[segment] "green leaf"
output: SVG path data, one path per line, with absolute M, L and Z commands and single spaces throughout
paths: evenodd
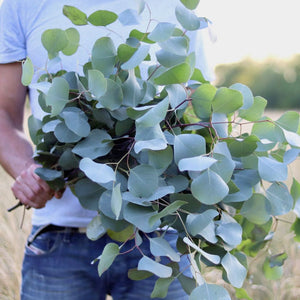
M 227 144 L 231 154 L 234 157 L 244 157 L 248 156 L 254 152 L 257 147 L 257 142 L 260 141 L 259 138 L 253 135 L 251 135 L 244 138 L 232 138 L 226 139 Z
M 138 281 L 139 280 L 143 280 L 148 278 L 154 275 L 152 274 L 154 273 L 148 272 L 150 271 L 145 271 L 134 269 L 129 269 L 128 274 L 128 278 L 132 280 Z
M 130 107 L 135 107 L 142 101 L 143 97 L 142 89 L 141 88 L 135 76 L 134 71 L 133 69 L 129 70 L 129 75 L 127 79 L 123 84 L 122 86 L 123 96 L 123 105 Z
M 94 217 L 88 225 L 87 228 L 87 236 L 90 240 L 95 241 L 102 237 L 106 232 L 103 226 L 102 225 L 101 219 L 99 215 L 98 215 Z
M 183 5 L 189 9 L 193 10 L 194 9 L 197 7 L 200 1 L 201 0 L 180 0 L 183 4 Z
M 163 150 L 153 151 L 149 150 L 148 153 L 149 165 L 153 166 L 156 169 L 159 174 L 165 170 L 171 163 L 173 159 L 173 152 L 171 147 L 169 145 L 167 148 Z
M 190 296 L 189 300 L 200 300 L 198 299 L 205 300 L 231 300 L 230 296 L 226 290 L 226 289 L 219 285 L 203 283 L 203 284 L 194 289 Z
M 134 29 L 130 32 L 129 36 L 130 38 L 134 38 L 138 40 L 139 41 L 150 44 L 154 44 L 155 42 L 149 39 L 148 38 L 148 34 L 150 33 L 144 33 L 136 29 Z
M 148 127 L 152 127 L 159 123 L 165 118 L 169 104 L 169 100 L 167 96 L 166 98 L 155 105 L 142 116 L 136 120 L 136 123 L 141 126 Z
M 253 95 L 251 90 L 245 85 L 240 83 L 236 83 L 232 85 L 228 88 L 239 91 L 242 94 L 243 98 L 243 106 L 239 109 L 244 109 L 244 110 L 249 108 L 253 105 L 254 101 Z
M 31 83 L 33 75 L 34 75 L 34 67 L 30 58 L 28 56 L 25 61 L 25 62 L 22 63 L 22 74 L 21 81 L 24 86 L 28 86 Z
M 196 68 L 195 68 L 193 73 L 191 77 L 191 80 L 194 80 L 204 84 L 205 83 L 209 83 L 209 81 L 205 79 L 200 69 Z
M 287 111 L 276 121 L 274 122 L 277 124 L 281 127 L 288 131 L 297 132 L 299 125 L 299 113 L 294 111 Z
M 229 155 L 229 157 L 221 154 L 215 153 L 213 154 L 213 158 L 217 160 L 217 162 L 212 165 L 210 169 L 219 175 L 220 175 L 223 180 L 227 183 L 230 181 L 234 171 L 235 167 L 235 163 Z
M 121 63 L 123 63 L 129 60 L 137 50 L 138 49 L 127 44 L 120 44 L 118 47 L 117 51 L 117 55 L 118 59 Z
M 261 139 L 267 139 L 273 142 L 281 142 L 285 141 L 285 138 L 282 129 L 272 121 L 269 119 L 265 119 L 265 121 L 263 122 L 259 122 L 254 124 L 252 128 L 252 134 L 255 135 Z
M 146 256 L 142 256 L 144 257 L 139 261 L 138 266 L 138 270 L 141 270 L 150 272 L 161 278 L 169 278 L 172 274 L 172 268 L 169 267 L 161 264 L 153 260 Z
M 214 98 L 216 94 L 217 89 L 212 85 L 210 84 L 203 84 L 195 90 L 191 97 L 192 99 L 192 105 L 195 113 L 200 119 L 204 120 L 209 119 L 212 113 L 212 101 Z
M 88 118 L 84 112 L 80 109 L 76 107 L 67 107 L 60 113 L 60 117 L 64 118 L 65 123 L 68 128 L 69 129 L 79 136 L 84 137 L 88 136 L 90 132 L 90 126 L 88 122 Z
M 152 226 L 160 219 L 164 217 L 172 214 L 177 211 L 180 207 L 188 203 L 185 201 L 178 200 L 170 204 L 161 211 L 155 215 L 150 218 L 149 221 L 150 226 Z
M 150 150 L 162 150 L 167 148 L 167 142 L 163 132 L 162 131 L 160 125 L 158 124 L 153 127 L 146 127 L 140 126 L 136 123 L 136 134 L 135 138 L 136 142 L 134 146 L 134 151 L 137 153 L 145 149 Z
M 229 189 L 227 185 L 223 180 L 218 174 L 211 170 L 206 170 L 193 180 L 191 186 L 191 190 L 194 197 L 202 203 L 209 205 L 215 204 L 223 200 L 229 192 Z M 218 187 L 218 189 L 215 188 Z
M 281 278 L 283 274 L 283 267 L 281 266 L 277 266 L 271 267 L 270 265 L 270 261 L 268 257 L 267 257 L 264 262 L 263 266 L 263 270 L 265 277 L 269 280 L 277 280 Z
M 148 36 L 149 39 L 154 41 L 157 42 L 162 42 L 166 40 L 171 37 L 175 28 L 175 24 L 164 22 L 159 22 L 153 30 Z
M 264 195 L 255 193 L 256 194 L 253 194 L 251 198 L 245 202 L 244 203 L 240 212 L 244 217 L 245 217 L 251 222 L 259 225 L 264 224 L 270 219 L 271 215 L 271 206 L 269 202 L 265 196 Z
M 286 214 L 292 210 L 293 206 L 293 201 L 294 203 L 292 196 L 291 196 L 287 187 L 284 183 L 274 183 L 267 189 L 266 194 L 266 198 L 270 201 L 271 207 L 272 209 L 271 214 L 275 216 Z
M 108 243 L 105 247 L 100 257 L 100 260 L 98 266 L 98 273 L 100 277 L 105 271 L 109 269 L 110 265 L 111 266 L 115 259 L 119 254 L 120 250 L 118 245 L 114 243 Z
M 121 188 L 120 190 L 121 185 L 120 183 L 115 186 L 114 187 L 112 191 L 111 206 L 112 210 L 115 215 L 117 220 L 119 219 L 121 211 L 122 205 L 122 201 Z
M 206 252 L 200 248 L 190 240 L 186 237 L 184 237 L 183 242 L 187 244 L 187 245 L 191 247 L 201 254 L 201 255 L 214 264 L 217 265 L 219 264 L 221 260 L 219 256 L 217 255 L 211 254 Z
M 176 279 L 173 277 L 169 277 L 171 278 L 159 278 L 155 283 L 154 289 L 153 290 L 151 294 L 151 298 L 165 298 L 167 295 L 170 284 Z
M 109 77 L 113 72 L 115 63 L 116 54 L 116 50 L 113 41 L 108 37 L 102 37 L 96 41 L 92 49 L 92 57 L 91 59 L 93 68 L 98 70 L 102 72 L 103 73 L 105 77 Z
M 48 29 L 42 33 L 41 40 L 44 47 L 47 50 L 49 59 L 52 59 L 56 57 L 60 51 L 67 47 L 69 42 L 67 34 L 64 30 L 60 29 Z
M 206 144 L 205 140 L 202 136 L 193 134 L 181 134 L 176 136 L 175 135 L 174 148 L 174 159 L 177 164 L 178 164 L 181 159 L 200 156 L 206 153 Z
M 269 258 L 270 266 L 272 268 L 276 266 L 283 266 L 284 262 L 288 257 L 288 256 L 285 252 L 283 253 L 279 253 L 281 254 L 274 255 Z
M 237 247 L 242 241 L 242 233 L 243 231 L 241 225 L 237 223 L 232 222 L 228 223 L 221 222 L 221 224 L 217 227 L 216 231 L 216 235 L 220 236 L 229 246 L 233 247 Z
M 40 167 L 35 169 L 35 173 L 42 179 L 46 181 L 52 181 L 56 179 L 61 177 L 63 175 L 62 171 L 60 171 L 44 168 Z
M 95 97 L 95 98 L 99 100 L 99 98 L 105 94 L 107 90 L 107 82 L 103 74 L 99 70 L 91 69 L 93 70 L 88 70 L 88 86 L 90 91 Z
M 153 231 L 158 228 L 159 224 L 160 226 L 160 221 L 158 220 L 150 225 L 150 224 L 149 220 L 158 213 L 155 211 L 153 211 L 152 207 L 145 207 L 138 205 L 130 203 L 125 206 L 123 213 L 124 219 L 126 220 L 144 232 L 148 233 Z
M 180 109 L 185 107 L 183 104 L 186 98 L 186 92 L 183 86 L 179 84 L 173 84 L 175 85 L 170 85 L 166 86 L 166 91 L 167 91 L 170 104 L 173 109 Z
M 36 118 L 32 115 L 28 118 L 28 126 L 30 137 L 34 144 L 37 145 L 40 141 L 40 137 L 38 132 L 42 127 L 42 121 Z
M 106 26 L 116 21 L 118 17 L 118 15 L 113 12 L 105 10 L 100 10 L 93 12 L 88 18 L 87 20 L 93 25 L 96 26 Z
M 264 112 L 265 108 L 267 104 L 267 99 L 266 101 L 263 97 L 257 96 L 253 98 L 255 99 L 254 100 L 253 104 L 250 108 L 246 109 L 240 109 L 239 112 L 239 116 L 249 121 L 255 121 L 259 120 L 262 116 Z
M 223 87 L 222 87 L 217 90 L 217 91 L 215 96 L 212 102 L 213 111 L 216 113 L 230 114 L 240 108 L 243 104 L 243 97 L 241 93 L 239 91 Z
M 89 136 L 78 143 L 76 145 L 73 149 L 72 152 L 82 157 L 88 157 L 91 159 L 95 159 L 95 158 L 104 156 L 109 153 L 113 146 L 112 142 L 111 141 L 111 136 L 104 130 L 99 129 L 95 129 L 90 132 Z
M 62 143 L 75 143 L 79 141 L 82 137 L 76 134 L 67 127 L 65 123 L 61 122 L 56 126 L 54 130 L 54 134 L 58 141 Z
M 172 37 L 167 40 L 163 42 L 160 42 L 159 45 L 162 49 L 166 51 L 174 54 L 180 56 L 184 56 L 186 57 L 188 53 L 188 50 L 189 44 L 186 38 L 181 36 L 174 36 L 176 37 Z
M 105 94 L 98 99 L 99 103 L 96 104 L 96 108 L 100 108 L 102 107 L 106 108 L 110 110 L 115 110 L 119 108 L 121 106 L 123 98 L 123 94 L 122 89 L 120 85 L 114 81 L 110 79 L 106 79 L 107 84 L 107 88 Z
M 138 197 L 148 197 L 154 193 L 158 187 L 158 176 L 156 171 L 153 167 L 149 165 L 141 164 L 130 170 L 130 174 L 128 180 L 128 188 L 130 192 L 134 195 Z
M 286 129 L 282 129 L 282 130 L 284 134 L 285 139 L 290 145 L 294 147 L 298 147 L 299 149 L 300 145 L 300 135 L 297 133 L 285 130 Z
M 60 77 L 55 77 L 53 80 L 51 87 L 50 87 L 47 95 L 46 96 L 46 104 L 51 107 L 51 111 L 52 115 L 58 115 L 63 109 L 68 102 L 69 98 L 69 87 L 68 83 L 64 78 Z
M 150 250 L 153 255 L 158 257 L 160 256 L 164 256 L 168 257 L 171 261 L 178 262 L 180 262 L 180 256 L 170 245 L 163 237 L 157 237 L 155 238 L 149 238 L 150 246 Z
M 275 181 L 285 181 L 287 178 L 288 172 L 286 163 L 282 163 L 275 160 L 271 158 L 265 157 L 258 157 L 258 170 L 260 177 L 264 180 L 272 182 Z
M 292 223 L 291 229 L 294 233 L 295 234 L 294 239 L 296 242 L 300 242 L 300 218 L 297 218 L 293 224 Z
M 204 156 L 196 156 L 198 157 L 185 158 L 181 159 L 178 163 L 179 170 L 182 172 L 185 171 L 203 171 L 209 168 L 215 163 L 217 162 L 217 160 L 213 158 Z
M 177 6 L 175 10 L 176 17 L 178 21 L 182 26 L 184 28 L 187 30 L 192 31 L 199 29 L 200 25 L 200 21 L 199 19 L 194 13 L 182 6 Z
M 235 296 L 239 299 L 248 300 L 253 300 L 248 294 L 246 290 L 242 288 L 235 288 L 236 294 L 235 292 Z
M 241 288 L 246 277 L 247 273 L 247 271 L 245 267 L 241 264 L 237 258 L 228 252 L 222 259 L 221 263 L 225 270 L 226 270 L 227 276 L 227 277 L 232 285 L 237 288 Z
M 97 163 L 93 161 L 89 158 L 83 158 L 80 162 L 79 166 L 80 170 L 82 170 L 89 179 L 95 182 L 100 184 L 103 183 L 107 183 L 115 180 L 115 174 L 112 168 L 108 166 L 105 164 Z
M 141 64 L 145 59 L 148 54 L 150 47 L 149 45 L 141 45 L 133 54 L 129 59 L 129 60 L 122 64 L 121 67 L 124 71 L 125 70 L 133 69 Z
M 129 240 L 134 238 L 135 232 L 135 228 L 133 225 L 129 225 L 124 229 L 122 231 L 116 232 L 109 229 L 107 229 L 107 235 L 112 239 L 119 242 L 126 242 Z
M 189 214 L 187 217 L 186 223 L 188 231 L 194 236 L 200 235 L 202 236 L 207 240 L 212 243 L 216 243 L 218 241 L 216 237 L 215 230 L 214 218 L 219 215 L 217 211 L 212 209 L 209 209 L 204 212 L 199 214 Z
M 291 188 L 291 194 L 293 198 L 294 202 L 294 211 L 298 218 L 300 217 L 300 183 L 294 178 L 293 177 L 293 182 Z
M 80 37 L 80 35 L 77 29 L 73 28 L 69 28 L 65 30 L 65 31 L 68 42 L 68 43 L 65 48 L 61 49 L 64 54 L 69 56 L 74 54 L 77 50 L 79 45 Z
M 74 25 L 84 25 L 88 24 L 87 21 L 87 17 L 85 13 L 73 6 L 65 5 L 64 4 L 63 10 L 63 14 L 68 18 L 69 18 Z
M 89 180 L 87 177 L 76 182 L 76 183 L 74 188 L 76 196 L 79 200 L 80 203 L 84 208 L 92 210 L 98 210 L 98 203 L 100 198 L 102 194 L 105 190 L 102 186 L 94 182 Z
M 191 70 L 190 66 L 186 63 L 182 63 L 169 69 L 154 79 L 154 82 L 159 85 L 163 85 L 176 84 L 187 82 L 189 79 L 191 74 Z

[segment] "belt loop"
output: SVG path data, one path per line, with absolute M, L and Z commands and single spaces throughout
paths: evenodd
M 72 232 L 72 228 L 70 227 L 66 227 L 64 231 L 64 234 L 63 241 L 67 243 L 70 243 L 71 239 Z
M 27 246 L 30 246 L 37 237 L 38 236 L 45 231 L 48 231 L 46 230 L 50 225 L 51 224 L 48 224 L 44 225 L 38 228 L 38 230 L 34 233 L 29 236 L 27 240 Z

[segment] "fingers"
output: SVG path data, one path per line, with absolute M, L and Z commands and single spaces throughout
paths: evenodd
M 50 200 L 54 195 L 54 191 L 49 187 L 47 183 L 38 176 L 34 171 L 39 165 L 33 164 L 27 169 L 21 172 L 21 173 L 16 179 L 12 187 L 12 190 L 16 198 L 27 207 L 41 208 L 45 206 L 48 200 Z

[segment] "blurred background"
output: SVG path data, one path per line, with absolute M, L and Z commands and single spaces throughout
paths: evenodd
M 300 39 L 296 30 L 300 29 L 299 6 L 299 0 L 200 0 L 198 11 L 199 16 L 208 17 L 213 23 L 209 33 L 205 39 L 207 54 L 207 60 L 215 73 L 215 79 L 213 83 L 218 86 L 229 86 L 234 83 L 239 82 L 249 86 L 255 96 L 260 95 L 268 100 L 268 109 L 265 113 L 275 120 L 284 112 L 288 110 L 300 111 Z M 300 300 L 300 252 L 299 245 L 293 239 L 293 233 L 288 229 L 295 218 L 292 214 L 286 216 L 282 216 L 272 243 L 260 253 L 257 259 L 249 261 L 250 267 L 248 281 L 244 284 L 249 296 L 254 300 Z M 30 228 L 30 210 L 25 212 L 21 207 L 9 214 L 6 209 L 17 203 L 10 190 L 12 181 L 0 167 L 0 215 L 1 219 L 0 236 L 0 300 L 19 300 L 20 273 L 24 244 Z M 286 252 L 288 256 L 283 268 L 281 276 L 273 280 L 267 280 L 262 271 L 262 266 L 266 253 L 271 255 Z M 205 276 L 209 282 L 217 282 L 225 285 L 218 272 L 206 268 Z M 300 164 L 298 160 L 292 167 L 290 173 L 300 182 Z M 239 299 L 250 299 L 245 296 Z M 29 115 L 28 108 L 25 114 Z

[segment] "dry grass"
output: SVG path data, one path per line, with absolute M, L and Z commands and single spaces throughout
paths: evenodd
M 7 176 L 4 171 L 0 168 L 0 214 L 1 218 L 0 241 L 0 300 L 19 300 L 20 273 L 23 255 L 24 244 L 30 229 L 30 211 L 26 213 L 23 228 L 19 229 L 23 214 L 23 209 L 19 208 L 9 214 L 6 210 L 17 202 L 10 191 L 12 179 Z M 284 222 L 280 222 L 277 232 L 270 248 L 273 254 L 279 253 L 284 251 L 288 253 L 288 258 L 284 266 L 284 273 L 281 280 L 273 281 L 266 280 L 261 272 L 262 258 L 252 262 L 250 266 L 250 272 L 251 280 L 244 285 L 251 297 L 255 300 L 293 300 L 300 299 L 300 249 L 298 244 L 294 243 L 292 234 L 288 230 L 288 225 Z M 300 162 L 298 161 L 291 167 L 290 171 L 300 182 Z M 211 282 L 216 282 L 216 271 L 211 272 L 207 271 L 206 276 Z M 272 112 L 272 118 L 276 119 L 276 112 Z M 281 217 L 289 220 L 290 216 L 285 216 Z M 222 281 L 217 279 L 220 284 Z

